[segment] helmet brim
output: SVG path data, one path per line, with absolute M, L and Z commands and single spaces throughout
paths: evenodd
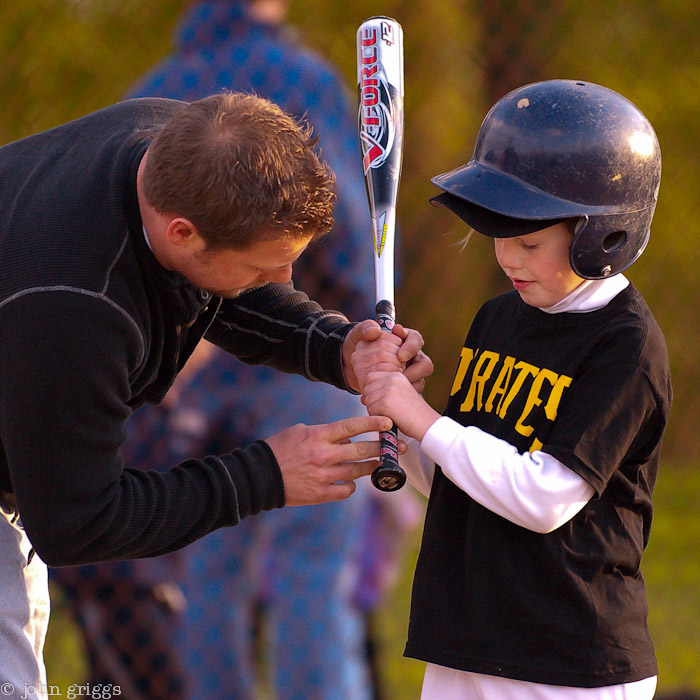
M 449 193 L 445 192 L 430 199 L 431 204 L 443 206 L 455 214 L 477 232 L 495 238 L 509 238 L 528 234 L 549 227 L 567 220 L 562 218 L 546 220 L 519 219 L 502 215 L 466 201 Z
M 451 171 L 432 177 L 431 182 L 441 189 L 444 193 L 431 199 L 433 203 L 444 206 L 461 218 L 478 232 L 494 237 L 512 237 L 537 231 L 560 222 L 587 215 L 591 216 L 609 213 L 609 208 L 584 204 L 563 199 L 526 184 L 516 178 L 483 164 L 472 161 L 468 164 Z M 521 215 L 527 211 L 526 219 Z

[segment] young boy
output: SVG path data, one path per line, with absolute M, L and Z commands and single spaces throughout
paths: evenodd
M 402 462 L 411 482 L 429 498 L 423 541 L 415 575 L 406 655 L 427 661 L 422 700 L 512 699 L 600 700 L 653 698 L 658 670 L 647 624 L 646 594 L 639 566 L 649 535 L 660 446 L 672 397 L 665 339 L 641 295 L 622 274 L 644 250 L 656 201 L 661 168 L 658 142 L 650 124 L 634 105 L 613 91 L 588 83 L 556 80 L 527 85 L 501 98 L 483 120 L 471 162 L 432 181 L 444 191 L 434 200 L 452 210 L 478 232 L 494 238 L 496 259 L 515 289 L 488 302 L 477 312 L 462 350 L 450 397 L 443 417 L 433 410 L 402 375 L 389 338 L 358 348 L 352 362 L 363 386 L 363 399 L 370 413 L 390 416 L 413 444 Z

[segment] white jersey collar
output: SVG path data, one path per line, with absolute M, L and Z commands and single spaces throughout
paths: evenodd
M 562 300 L 549 307 L 539 307 L 541 311 L 551 314 L 564 313 L 585 313 L 594 311 L 604 307 L 616 296 L 629 285 L 629 281 L 622 273 L 615 276 L 599 280 L 586 280 Z

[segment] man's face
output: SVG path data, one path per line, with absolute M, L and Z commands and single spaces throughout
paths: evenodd
M 509 278 L 525 303 L 540 308 L 551 306 L 564 298 L 584 281 L 574 273 L 569 262 L 569 248 L 573 237 L 566 224 L 561 223 L 554 226 L 521 236 L 495 239 L 495 250 L 498 263 Z
M 178 271 L 192 283 L 216 296 L 227 298 L 235 297 L 245 290 L 261 286 L 269 282 L 286 283 L 291 280 L 292 266 L 311 241 L 311 237 L 303 239 L 295 238 L 284 238 L 260 241 L 243 250 L 221 249 L 205 249 L 194 253 L 180 265 Z

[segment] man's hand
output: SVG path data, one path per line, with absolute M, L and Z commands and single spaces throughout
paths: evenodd
M 367 376 L 356 376 L 352 361 L 352 356 L 359 343 L 369 343 L 380 341 L 377 347 L 382 362 L 391 364 L 394 369 L 402 370 L 417 391 L 422 392 L 425 380 L 433 371 L 433 363 L 423 351 L 424 341 L 419 331 L 405 328 L 399 324 L 395 325 L 391 334 L 383 332 L 374 320 L 366 320 L 354 327 L 346 337 L 342 350 L 344 374 L 347 385 L 357 391 L 362 391 Z M 393 359 L 388 356 L 393 353 Z
M 350 438 L 367 433 L 389 430 L 392 422 L 384 416 L 351 417 L 329 424 L 309 426 L 299 424 L 286 429 L 266 439 L 267 443 L 273 451 L 280 467 L 284 483 L 286 505 L 309 505 L 345 499 L 353 493 L 356 487 L 354 481 L 358 478 L 371 474 L 378 465 L 379 441 L 363 441 L 351 442 Z M 399 450 L 405 453 L 406 445 L 402 443 Z

